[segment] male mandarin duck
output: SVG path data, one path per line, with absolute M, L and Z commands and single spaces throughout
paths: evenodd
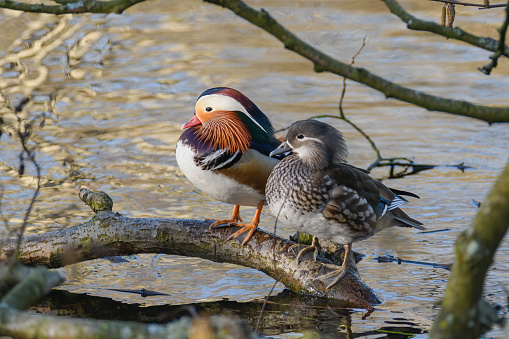
M 341 133 L 332 126 L 316 120 L 296 121 L 289 129 L 284 142 L 275 150 L 271 152 L 271 156 L 289 154 L 276 165 L 268 179 L 266 189 L 267 202 L 272 212 L 285 222 L 302 232 L 308 233 L 314 236 L 312 245 L 300 251 L 297 260 L 306 252 L 310 250 L 317 250 L 317 238 L 327 239 L 337 243 L 344 244 L 345 254 L 341 268 L 333 273 L 334 280 L 326 287 L 330 288 L 339 282 L 346 272 L 353 242 L 366 239 L 378 232 L 391 226 L 412 227 L 423 230 L 422 223 L 409 217 L 399 207 L 409 202 L 402 195 L 419 197 L 412 193 L 389 188 L 369 176 L 367 172 L 346 163 L 348 153 L 346 144 Z
M 229 237 L 230 240 L 247 231 L 250 231 L 243 243 L 247 243 L 257 227 L 265 200 L 265 184 L 270 173 L 279 160 L 269 157 L 270 152 L 277 148 L 281 142 L 275 137 L 273 128 L 268 118 L 253 102 L 240 92 L 234 89 L 225 87 L 207 89 L 199 97 L 196 103 L 194 116 L 181 127 L 185 130 L 177 143 L 176 154 L 177 163 L 184 174 L 195 186 L 217 200 L 234 205 L 231 219 L 217 221 L 211 225 L 211 229 L 226 224 L 230 226 L 243 226 L 240 230 Z M 258 207 L 251 224 L 238 224 L 242 221 L 239 211 L 239 205 Z

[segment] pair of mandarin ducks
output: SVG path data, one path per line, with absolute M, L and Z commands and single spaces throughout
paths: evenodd
M 283 142 L 277 139 L 269 119 L 253 102 L 240 92 L 231 88 L 219 87 L 209 89 L 201 94 L 197 100 L 193 117 L 182 126 L 183 132 L 177 144 L 176 153 L 177 162 L 184 175 L 198 188 L 217 200 L 234 205 L 232 219 L 215 221 L 210 228 L 222 226 L 242 226 L 240 230 L 231 235 L 229 239 L 235 238 L 244 232 L 249 232 L 242 244 L 247 243 L 257 228 L 265 201 L 280 220 L 302 232 L 312 234 L 313 240 L 312 245 L 300 251 L 297 260 L 306 252 L 313 251 L 316 260 L 318 245 L 317 238 L 327 239 L 344 245 L 345 254 L 342 266 L 338 269 L 332 282 L 326 287 L 330 288 L 339 282 L 346 272 L 353 242 L 366 239 L 385 228 L 396 226 L 424 229 L 421 222 L 410 217 L 399 208 L 408 202 L 403 196 L 419 197 L 412 193 L 389 188 L 371 177 L 363 170 L 346 163 L 348 154 L 346 143 L 341 133 L 332 126 L 316 120 L 301 120 L 291 125 Z M 243 223 L 238 210 L 241 205 L 258 207 L 251 223 Z

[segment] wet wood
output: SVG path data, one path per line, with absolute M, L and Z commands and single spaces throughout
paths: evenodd
M 183 317 L 167 325 L 147 324 L 131 321 L 120 321 L 81 319 L 48 315 L 43 315 L 32 312 L 23 311 L 47 294 L 52 288 L 58 286 L 64 279 L 59 272 L 53 271 L 41 266 L 30 268 L 16 262 L 8 264 L 0 262 L 0 281 L 2 285 L 2 292 L 0 296 L 0 338 L 6 336 L 18 339 L 50 339 L 88 338 L 92 339 L 115 338 L 230 338 L 253 338 L 257 337 L 245 322 L 235 317 L 230 316 L 192 317 Z M 3 286 L 5 282 L 15 282 L 4 292 Z
M 7 283 L 7 286 L 3 286 L 0 296 L 0 302 L 2 305 L 0 309 L 8 307 L 17 310 L 23 310 L 32 305 L 49 292 L 52 288 L 57 286 L 64 281 L 64 277 L 58 272 L 49 270 L 45 267 L 28 268 L 16 262 L 10 265 L 0 263 L 0 282 Z
M 221 229 L 209 230 L 209 222 L 199 220 L 177 219 L 127 218 L 117 213 L 95 206 L 99 213 L 87 222 L 73 227 L 38 235 L 26 236 L 21 245 L 20 259 L 24 264 L 31 265 L 44 264 L 51 268 L 60 267 L 77 262 L 101 258 L 107 256 L 128 255 L 138 253 L 160 253 L 198 257 L 218 262 L 232 263 L 259 270 L 280 281 L 291 290 L 303 294 L 329 298 L 343 302 L 345 307 L 370 308 L 381 303 L 379 297 L 366 285 L 361 281 L 353 259 L 349 264 L 349 271 L 340 283 L 330 290 L 326 289 L 327 282 L 320 277 L 326 273 L 322 263 L 335 264 L 330 260 L 319 258 L 320 261 L 304 260 L 297 264 L 294 251 L 289 248 L 296 243 L 259 230 L 245 246 L 241 244 L 243 237 L 227 241 L 228 236 L 240 228 L 230 227 Z M 15 239 L 0 240 L 0 261 L 7 261 L 17 245 Z M 337 258 L 340 263 L 342 258 Z
M 152 339 L 183 338 L 258 338 L 244 322 L 235 317 L 217 316 L 192 318 L 187 316 L 166 325 L 154 324 L 147 324 L 131 321 L 118 321 L 87 319 L 79 319 L 38 314 L 20 311 L 10 308 L 0 308 L 0 334 L 19 339 L 72 339 L 76 338 L 99 339 L 148 338 Z M 192 332 L 195 336 L 190 335 Z

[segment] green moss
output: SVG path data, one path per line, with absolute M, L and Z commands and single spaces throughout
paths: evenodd
M 313 237 L 313 236 L 309 234 L 301 232 L 297 232 L 292 236 L 290 236 L 290 240 L 300 244 L 311 245 Z
M 62 266 L 63 258 L 62 253 L 58 252 L 50 253 L 48 265 L 50 267 L 58 267 Z

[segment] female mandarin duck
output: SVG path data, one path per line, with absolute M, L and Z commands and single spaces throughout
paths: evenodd
M 244 227 L 229 237 L 230 240 L 247 231 L 250 231 L 243 244 L 247 243 L 256 229 L 259 222 L 261 211 L 265 201 L 265 186 L 268 176 L 278 161 L 268 156 L 281 142 L 276 139 L 271 123 L 262 111 L 249 99 L 237 90 L 224 87 L 210 88 L 201 94 L 196 103 L 194 116 L 182 126 L 185 131 L 179 139 L 176 150 L 177 163 L 184 174 L 195 186 L 217 200 L 235 205 L 231 219 L 217 221 L 211 225 L 211 229 L 223 224 L 242 226 Z M 258 207 L 251 224 L 237 224 L 242 220 L 239 213 L 239 205 Z
M 391 226 L 412 227 L 423 230 L 422 223 L 409 217 L 399 207 L 409 202 L 400 195 L 405 195 L 419 198 L 415 194 L 389 188 L 371 177 L 363 170 L 345 163 L 348 153 L 346 144 L 341 133 L 330 125 L 314 120 L 297 121 L 290 126 L 285 140 L 271 155 L 280 155 L 291 153 L 276 165 L 267 182 L 266 191 L 267 202 L 274 214 L 300 231 L 314 235 L 313 244 L 299 253 L 297 260 L 306 252 L 314 249 L 316 254 L 317 244 L 316 237 L 344 244 L 345 254 L 341 268 L 332 273 L 333 280 L 326 288 L 331 287 L 338 283 L 345 274 L 353 242 L 366 239 L 378 232 Z

